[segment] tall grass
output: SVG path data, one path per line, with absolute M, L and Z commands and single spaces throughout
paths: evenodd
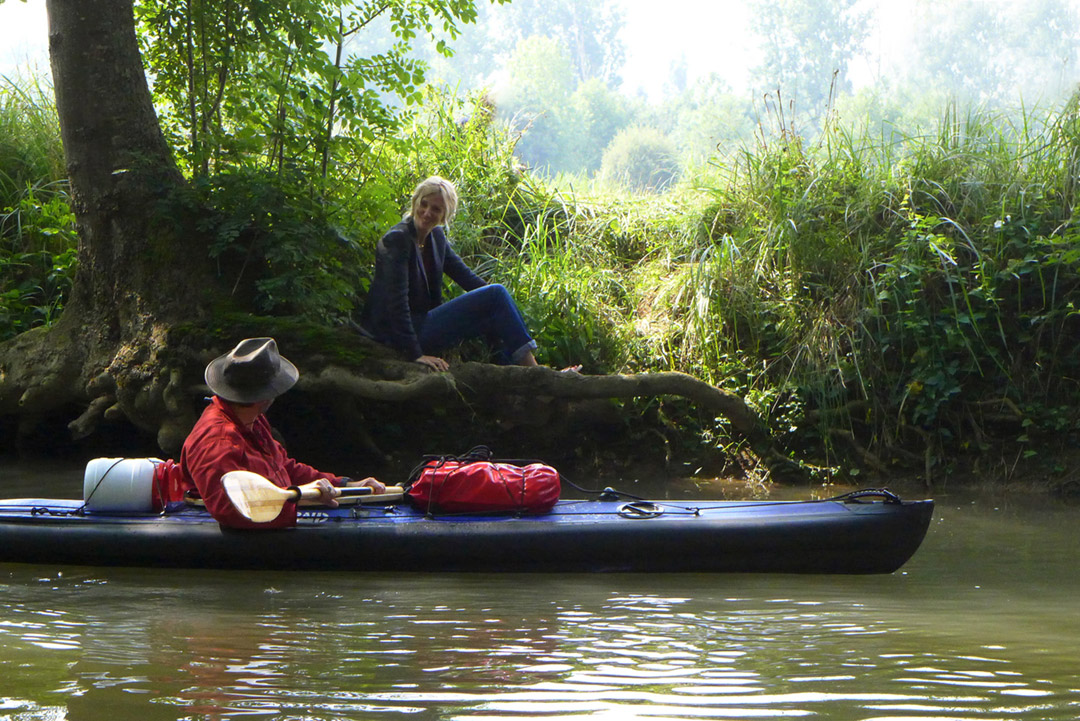
M 35 184 L 43 179 L 56 180 L 66 177 L 63 152 L 59 139 L 59 125 L 51 88 L 41 76 L 0 76 L 0 197 L 6 201 L 20 194 L 28 184 Z
M 674 345 L 682 362 L 695 358 L 715 381 L 726 372 L 759 397 L 779 429 L 799 426 L 803 439 L 817 437 L 826 450 L 843 438 L 842 452 L 881 466 L 913 456 L 939 458 L 956 449 L 988 446 L 1003 433 L 1032 450 L 1033 431 L 1058 432 L 1074 427 L 1078 364 L 1070 350 L 1076 341 L 1080 250 L 1075 215 L 1078 127 L 1076 100 L 1058 112 L 1023 111 L 1018 119 L 947 108 L 934 132 L 909 134 L 898 143 L 844 127 L 829 127 L 813 147 L 783 129 L 717 167 L 711 183 L 702 184 L 711 203 L 703 212 L 709 231 L 698 250 L 680 261 L 679 288 L 656 298 L 668 305 L 656 314 L 684 320 L 665 341 L 665 353 Z
M 70 208 L 59 127 L 51 90 L 40 77 L 2 77 L 0 81 L 0 340 L 37 326 L 50 324 L 58 316 L 73 278 L 76 259 L 75 218 Z
M 794 444 L 820 450 L 826 463 L 845 458 L 882 469 L 897 463 L 935 463 L 968 449 L 990 449 L 1006 440 L 1033 454 L 1039 443 L 1076 427 L 1080 361 L 1072 351 L 1080 334 L 1080 237 L 1074 213 L 1080 157 L 1080 116 L 1075 99 L 1062 109 L 996 115 L 949 105 L 935 126 L 918 132 L 831 123 L 812 144 L 781 125 L 763 133 L 755 145 L 720 159 L 666 195 L 640 195 L 578 178 L 526 185 L 510 201 L 517 223 L 492 263 L 560 351 L 559 360 L 588 360 L 597 371 L 678 369 L 690 372 L 744 395 Z

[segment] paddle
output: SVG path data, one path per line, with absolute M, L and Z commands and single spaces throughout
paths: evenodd
M 280 513 L 285 503 L 292 501 L 317 499 L 319 495 L 317 488 L 306 486 L 291 489 L 281 488 L 259 474 L 247 471 L 232 471 L 223 475 L 222 482 L 228 497 L 235 507 L 243 516 L 256 523 L 264 523 L 274 520 Z M 363 496 L 360 500 L 368 502 L 401 500 L 404 490 L 399 486 L 388 486 L 385 493 L 373 494 L 370 487 L 338 487 L 342 497 Z

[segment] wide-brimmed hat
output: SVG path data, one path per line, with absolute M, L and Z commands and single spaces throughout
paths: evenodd
M 299 373 L 294 365 L 279 354 L 276 342 L 273 338 L 254 338 L 243 340 L 230 352 L 215 359 L 206 368 L 204 376 L 206 383 L 215 394 L 227 401 L 246 404 L 255 403 L 272 399 L 289 389 L 296 383 Z

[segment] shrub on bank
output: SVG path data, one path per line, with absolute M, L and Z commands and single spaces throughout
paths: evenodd
M 601 164 L 601 176 L 610 182 L 618 182 L 635 191 L 662 191 L 671 186 L 678 177 L 680 169 L 679 156 L 673 142 L 659 130 L 639 126 L 625 129 L 618 133 L 604 152 Z

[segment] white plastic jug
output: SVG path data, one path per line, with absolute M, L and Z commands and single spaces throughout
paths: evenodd
M 113 511 L 146 512 L 153 510 L 153 482 L 156 466 L 163 461 L 155 458 L 138 458 L 134 459 L 114 458 L 97 458 L 87 464 L 84 476 L 84 501 L 87 509 L 93 511 Z

